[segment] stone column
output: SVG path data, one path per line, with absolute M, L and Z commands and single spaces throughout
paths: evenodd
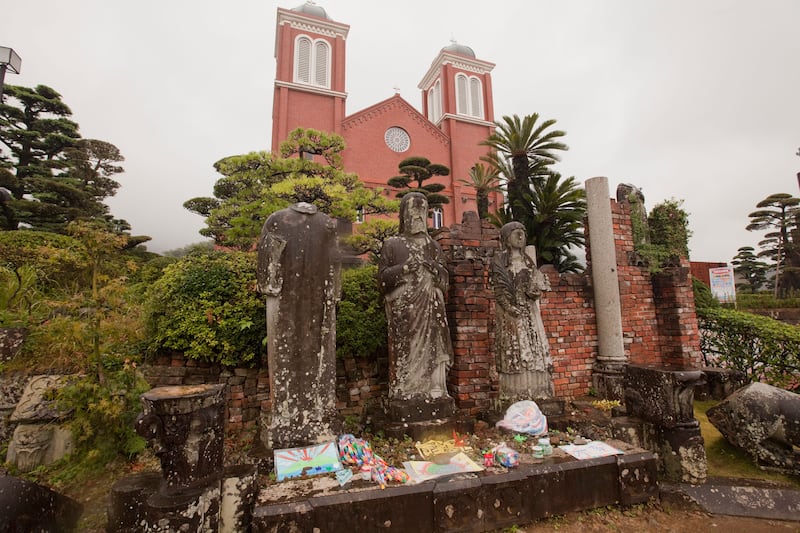
M 619 284 L 615 242 L 612 222 L 608 181 L 606 177 L 595 177 L 585 181 L 589 230 L 589 243 L 598 335 L 598 355 L 593 369 L 592 384 L 597 393 L 603 398 L 620 400 L 624 398 L 623 380 L 627 359 L 624 351 Z

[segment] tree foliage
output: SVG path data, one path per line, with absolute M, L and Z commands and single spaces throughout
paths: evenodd
M 525 225 L 529 244 L 536 245 L 538 264 L 552 264 L 561 272 L 583 270 L 571 248 L 584 246 L 583 222 L 586 208 L 585 193 L 576 183 L 573 177 L 565 179 L 550 167 L 559 160 L 558 152 L 568 150 L 567 145 L 559 141 L 566 133 L 552 128 L 556 122 L 552 119 L 542 121 L 537 113 L 521 118 L 517 115 L 503 117 L 496 125 L 496 131 L 482 144 L 491 147 L 492 152 L 482 160 L 489 164 L 489 173 L 497 175 L 507 191 L 507 208 L 499 209 L 496 215 L 488 217 L 499 225 L 515 219 Z
M 390 237 L 397 235 L 399 231 L 399 221 L 395 219 L 381 218 L 374 218 L 360 225 L 354 233 L 344 238 L 344 243 L 354 249 L 355 253 L 359 255 L 368 254 L 372 262 L 377 263 L 380 256 L 380 252 L 384 241 Z
M 342 293 L 337 312 L 337 356 L 365 357 L 372 356 L 386 348 L 387 338 L 386 317 L 382 299 L 378 290 L 376 265 L 366 265 L 342 271 Z
M 688 258 L 689 251 L 688 242 L 691 232 L 689 228 L 689 214 L 682 208 L 683 200 L 670 199 L 662 202 L 653 207 L 647 218 L 647 227 L 649 234 L 649 242 L 642 240 L 636 247 L 636 251 L 648 266 L 651 273 L 657 273 L 665 266 L 677 264 L 681 257 Z
M 698 308 L 698 318 L 701 335 L 701 347 L 706 366 L 721 366 L 738 370 L 746 374 L 751 381 L 762 381 L 775 386 L 788 388 L 795 387 L 800 383 L 800 328 L 763 316 L 721 308 Z
M 110 215 L 108 206 L 103 203 L 106 198 L 114 195 L 120 185 L 112 177 L 124 170 L 118 164 L 124 160 L 118 148 L 108 142 L 81 138 L 78 124 L 71 119 L 71 110 L 62 100 L 58 92 L 47 86 L 41 85 L 34 88 L 7 86 L 4 91 L 10 103 L 0 102 L 0 141 L 4 148 L 0 157 L 0 185 L 10 193 L 2 202 L 1 228 L 9 230 L 17 229 L 21 223 L 34 229 L 64 233 L 69 222 L 80 219 L 104 220 L 116 232 L 126 232 L 131 227 L 123 220 L 116 220 Z
M 214 239 L 216 244 L 245 250 L 250 249 L 256 241 L 266 218 L 274 212 L 297 202 L 307 202 L 316 205 L 322 212 L 337 218 L 355 220 L 358 214 L 379 214 L 397 211 L 397 202 L 385 199 L 380 190 L 366 189 L 355 174 L 343 172 L 341 152 L 344 148 L 344 141 L 340 136 L 309 129 L 297 129 L 291 133 L 288 140 L 281 144 L 279 155 L 266 152 L 256 152 L 223 158 L 214 164 L 215 169 L 224 176 L 215 183 L 212 197 L 193 198 L 184 203 L 185 208 L 206 218 L 206 227 L 200 230 L 200 234 Z
M 438 193 L 445 189 L 445 185 L 440 183 L 424 183 L 435 176 L 446 176 L 450 174 L 450 169 L 444 165 L 433 163 L 427 158 L 420 156 L 412 156 L 401 161 L 398 165 L 399 175 L 389 179 L 388 184 L 392 187 L 399 190 L 395 197 L 400 198 L 411 192 L 419 192 L 426 197 L 430 209 L 450 202 L 446 196 Z
M 785 296 L 795 289 L 800 288 L 800 243 L 796 237 L 798 230 L 798 217 L 800 213 L 800 199 L 786 193 L 776 193 L 768 196 L 756 204 L 757 210 L 749 213 L 750 223 L 745 227 L 749 231 L 768 231 L 764 235 L 762 240 L 758 243 L 762 250 L 758 253 L 758 257 L 764 257 L 774 262 L 775 274 L 775 297 Z
M 508 196 L 508 206 L 513 219 L 524 223 L 526 197 L 535 179 L 546 175 L 548 167 L 559 160 L 558 151 L 567 151 L 569 147 L 558 139 L 566 135 L 563 131 L 549 129 L 557 123 L 554 119 L 539 121 L 539 115 L 535 113 L 521 118 L 517 115 L 503 117 L 501 121 L 496 122 L 496 129 L 488 139 L 480 144 L 491 147 L 492 152 L 485 160 L 504 178 Z
M 499 172 L 495 167 L 488 167 L 482 163 L 478 163 L 471 168 L 469 174 L 469 179 L 459 179 L 460 182 L 475 189 L 476 193 L 476 200 L 479 218 L 484 219 L 489 219 L 489 195 L 493 192 L 499 192 L 503 190 L 500 185 Z
M 744 290 L 754 293 L 758 292 L 767 282 L 767 274 L 770 269 L 770 265 L 763 261 L 759 261 L 754 249 L 751 245 L 738 248 L 738 252 L 731 262 L 734 266 L 734 270 L 737 276 L 746 281 L 736 284 L 737 289 Z
M 231 366 L 254 365 L 265 349 L 263 341 L 266 333 L 266 322 L 263 302 L 256 291 L 256 259 L 254 253 L 211 251 L 190 254 L 167 266 L 162 276 L 151 286 L 145 306 L 145 316 L 148 351 L 154 353 L 163 350 L 175 350 L 183 353 L 186 357 Z

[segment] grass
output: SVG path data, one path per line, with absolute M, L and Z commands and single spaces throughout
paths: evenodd
M 719 403 L 715 401 L 695 401 L 694 406 L 695 418 L 699 421 L 702 435 L 704 439 L 708 465 L 708 477 L 720 477 L 759 480 L 791 486 L 796 489 L 800 489 L 800 478 L 769 471 L 759 467 L 749 455 L 731 445 L 708 419 L 706 415 L 707 410 Z

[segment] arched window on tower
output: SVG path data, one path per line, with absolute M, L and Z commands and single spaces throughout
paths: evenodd
M 330 88 L 330 46 L 324 39 L 313 40 L 307 36 L 302 35 L 297 37 L 295 44 L 294 73 L 294 81 L 297 83 L 307 84 L 326 88 Z
M 468 77 L 462 73 L 456 74 L 457 110 L 457 114 L 482 118 L 484 117 L 483 106 L 483 101 L 482 84 L 479 78 L 472 76 Z
M 435 122 L 438 121 L 442 114 L 441 93 L 441 81 L 437 80 L 434 84 L 428 91 L 428 117 L 431 122 Z
M 440 229 L 443 225 L 443 211 L 441 207 L 437 206 L 432 208 L 432 223 L 433 229 Z

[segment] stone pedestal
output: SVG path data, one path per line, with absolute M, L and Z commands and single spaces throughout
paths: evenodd
M 628 415 L 638 417 L 664 428 L 687 427 L 697 427 L 698 423 L 693 414 L 694 387 L 703 382 L 704 374 L 700 369 L 663 367 L 651 365 L 628 365 L 625 374 L 625 402 Z
M 624 400 L 625 386 L 624 380 L 627 363 L 623 362 L 598 362 L 593 365 L 592 376 L 592 386 L 598 397 L 611 400 Z
M 149 441 L 160 460 L 164 482 L 160 490 L 162 494 L 169 495 L 184 492 L 190 488 L 203 486 L 220 478 L 223 464 L 224 418 L 226 385 L 221 384 L 159 387 L 143 394 L 144 411 L 136 423 L 137 432 Z
M 707 460 L 698 421 L 694 418 L 693 409 L 694 387 L 703 382 L 703 372 L 698 369 L 675 367 L 662 367 L 647 365 L 628 365 L 625 372 L 624 386 L 627 417 L 617 417 L 612 422 L 614 437 L 634 445 L 649 449 L 658 454 L 660 474 L 665 480 L 697 484 L 705 482 L 707 474 Z
M 226 386 L 222 383 L 208 385 L 160 387 L 143 394 L 144 411 L 137 421 L 137 431 L 149 440 L 161 462 L 162 473 L 146 472 L 123 478 L 111 488 L 107 530 L 112 533 L 175 531 L 235 532 L 248 530 L 254 504 L 257 468 L 251 464 L 223 469 L 224 410 Z

